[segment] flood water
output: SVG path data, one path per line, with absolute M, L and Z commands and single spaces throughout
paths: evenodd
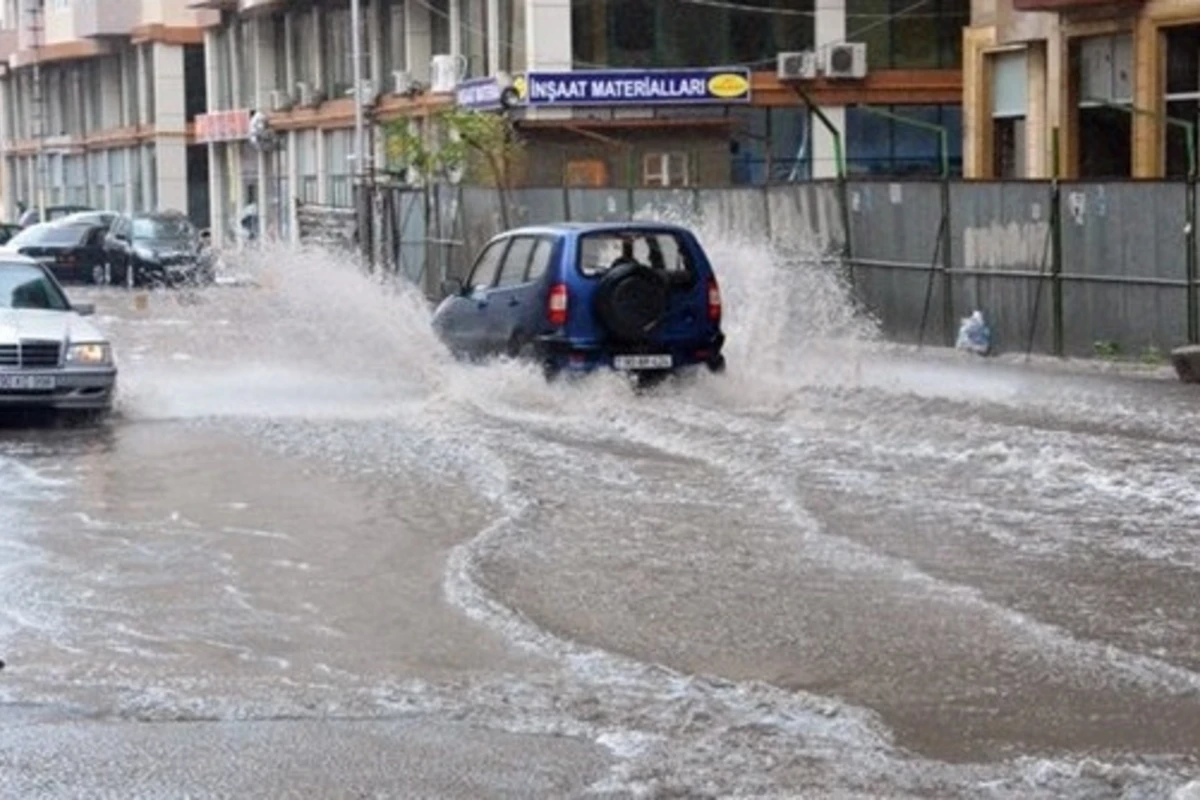
M 708 236 L 726 293 L 730 373 L 637 393 L 612 375 L 552 386 L 525 365 L 457 365 L 431 338 L 425 306 L 406 291 L 384 291 L 332 257 L 279 249 L 244 263 L 259 285 L 152 294 L 143 308 L 125 291 L 81 291 L 115 340 L 122 373 L 119 411 L 100 428 L 8 427 L 0 432 L 0 757 L 0 795 L 7 797 L 769 797 L 1200 798 L 1200 395 L 1160 372 L 999 360 L 884 345 L 822 269 L 786 263 L 754 245 Z

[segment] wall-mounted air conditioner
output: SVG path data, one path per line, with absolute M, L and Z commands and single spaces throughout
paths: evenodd
M 867 73 L 867 48 L 865 43 L 857 42 L 831 45 L 825 48 L 822 71 L 825 77 L 831 79 L 860 79 L 865 77 Z
M 292 98 L 290 93 L 286 91 L 277 89 L 270 92 L 270 110 L 273 112 L 284 112 L 290 110 L 292 106 Z
M 392 72 L 392 90 L 395 95 L 406 96 L 414 92 L 415 88 L 415 82 L 411 74 L 407 71 L 398 70 Z
M 782 81 L 793 80 L 814 80 L 818 74 L 818 60 L 815 52 L 811 51 L 795 51 L 777 53 L 777 78 Z

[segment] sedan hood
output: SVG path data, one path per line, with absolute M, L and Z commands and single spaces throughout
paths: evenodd
M 77 342 L 104 341 L 105 337 L 89 322 L 84 318 L 72 311 L 52 311 L 36 309 L 0 309 L 0 344 L 12 344 L 24 339 L 33 339 Z

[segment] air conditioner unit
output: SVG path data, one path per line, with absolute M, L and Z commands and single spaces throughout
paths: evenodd
M 818 62 L 816 54 L 812 51 L 797 51 L 795 52 L 782 52 L 777 54 L 777 78 L 782 81 L 791 80 L 814 80 L 818 74 Z
M 292 98 L 289 92 L 279 89 L 270 91 L 270 110 L 273 112 L 282 112 L 290 110 L 292 106 Z
M 826 78 L 835 79 L 860 79 L 865 77 L 867 72 L 867 49 L 865 43 L 858 42 L 832 45 L 825 49 L 822 72 Z
M 408 71 L 392 71 L 393 89 L 394 94 L 403 96 L 411 94 L 415 89 L 415 83 L 412 76 Z
M 306 82 L 300 82 L 296 84 L 295 101 L 295 105 L 302 107 L 311 107 L 316 105 L 316 93 L 313 86 Z

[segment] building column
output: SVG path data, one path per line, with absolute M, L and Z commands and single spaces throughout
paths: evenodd
M 464 46 L 462 35 L 463 4 L 468 0 L 450 0 L 448 20 L 450 31 L 450 53 L 456 60 L 463 56 Z
M 1165 124 L 1161 121 L 1165 113 L 1165 90 L 1163 79 L 1162 37 L 1156 21 L 1140 15 L 1134 24 L 1133 39 L 1134 79 L 1133 106 L 1144 112 L 1135 114 L 1132 121 L 1132 178 L 1160 178 L 1165 171 L 1164 158 Z
M 363 20 L 365 29 L 366 47 L 368 54 L 368 63 L 364 71 L 365 78 L 370 81 L 373 92 L 378 93 L 391 91 L 388 85 L 389 76 L 383 75 L 383 50 L 386 46 L 382 35 L 384 28 L 384 14 L 387 9 L 382 0 L 370 0 L 363 9 Z
M 1026 178 L 1043 179 L 1052 177 L 1053 138 L 1050 134 L 1050 122 L 1047 112 L 1048 60 L 1046 43 L 1031 42 L 1026 51 L 1027 86 L 1026 137 Z
M 967 179 L 979 179 L 992 177 L 993 154 L 992 128 L 991 70 L 985 50 L 995 42 L 996 30 L 993 26 L 972 28 L 965 28 L 963 32 L 963 104 L 962 108 L 963 128 L 963 174 Z
M 483 0 L 486 2 L 487 16 L 487 75 L 494 75 L 501 70 L 502 58 L 502 47 L 507 43 L 501 42 L 500 7 L 500 0 Z
M 163 43 L 154 43 L 152 47 L 151 56 L 155 83 L 157 130 L 155 141 L 155 191 L 158 206 L 165 209 L 174 209 L 186 213 L 190 212 L 187 169 L 187 146 L 185 136 L 187 127 L 184 52 L 182 47 Z
M 831 46 L 846 41 L 846 29 L 845 0 L 827 0 L 817 4 L 815 19 L 815 46 L 818 53 Z M 829 131 L 816 118 L 810 117 L 812 152 L 811 160 L 812 165 L 811 176 L 816 179 L 836 177 L 838 169 L 835 142 Z M 845 108 L 841 106 L 826 106 L 821 109 L 841 138 L 843 156 L 847 155 L 845 150 L 846 135 Z
M 525 43 L 528 70 L 559 71 L 570 71 L 573 67 L 573 53 L 570 32 L 572 28 L 572 9 L 570 0 L 512 0 L 525 3 L 526 22 Z M 569 119 L 574 115 L 571 108 L 530 108 L 525 111 L 529 119 Z
M 286 133 L 287 150 L 285 157 L 285 167 L 288 178 L 288 195 L 285 199 L 286 204 L 287 226 L 290 242 L 294 244 L 299 244 L 299 235 L 296 210 L 296 202 L 300 189 L 300 177 L 298 173 L 298 154 L 299 134 L 295 129 Z

